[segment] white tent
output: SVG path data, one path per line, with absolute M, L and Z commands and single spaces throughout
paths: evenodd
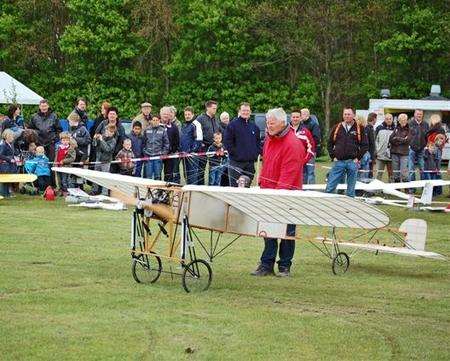
M 12 103 L 25 104 L 39 104 L 39 101 L 43 98 L 33 91 L 9 75 L 5 72 L 0 72 L 0 104 L 8 104 Z

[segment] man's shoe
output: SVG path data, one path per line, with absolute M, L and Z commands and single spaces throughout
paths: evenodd
M 268 268 L 261 264 L 259 264 L 256 270 L 252 272 L 251 271 L 251 275 L 256 276 L 267 276 L 274 275 L 274 273 L 273 268 Z
M 275 276 L 280 277 L 289 277 L 290 275 L 290 269 L 288 268 L 280 268 L 279 271 L 279 273 Z

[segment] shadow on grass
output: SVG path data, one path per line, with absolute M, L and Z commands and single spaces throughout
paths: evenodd
M 348 272 L 359 274 L 369 274 L 373 276 L 381 275 L 388 277 L 404 277 L 418 279 L 435 279 L 433 280 L 447 279 L 448 275 L 442 273 L 430 272 L 426 272 L 422 269 L 410 269 L 398 267 L 394 268 L 389 266 L 387 267 L 383 265 L 357 264 L 352 264 L 349 269 Z

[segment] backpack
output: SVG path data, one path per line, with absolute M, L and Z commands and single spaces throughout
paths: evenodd
M 339 131 L 342 126 L 342 122 L 340 122 L 336 128 L 333 134 L 333 144 L 336 141 L 337 135 Z M 361 141 L 361 132 L 360 125 L 356 124 L 356 134 L 358 142 L 359 144 Z
M 54 201 L 55 199 L 56 198 L 54 189 L 50 186 L 48 186 L 45 190 L 43 196 L 45 200 L 50 201 Z

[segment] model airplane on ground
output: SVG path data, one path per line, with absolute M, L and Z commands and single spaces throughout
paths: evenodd
M 355 191 L 361 191 L 367 194 L 375 194 L 380 193 L 398 198 L 399 199 L 386 199 L 379 197 L 362 197 L 360 198 L 370 204 L 380 205 L 379 204 L 398 206 L 402 206 L 407 207 L 406 203 L 408 202 L 425 206 L 429 206 L 433 203 L 439 203 L 437 202 L 432 202 L 433 188 L 437 186 L 450 186 L 450 181 L 442 180 L 425 180 L 405 182 L 395 183 L 386 183 L 376 179 L 374 179 L 369 182 L 356 182 Z M 303 185 L 303 190 L 316 190 L 325 191 L 326 187 L 326 184 L 307 184 Z M 399 190 L 414 189 L 416 188 L 423 188 L 423 192 L 421 198 L 417 198 Z M 345 191 L 347 188 L 347 184 L 338 184 L 337 190 Z
M 33 174 L 10 174 L 4 173 L 6 174 L 0 174 L 0 183 L 30 183 L 34 182 L 37 178 L 37 176 Z M 2 196 L 0 196 L 0 200 L 1 199 L 5 198 Z
M 215 187 L 190 185 L 182 186 L 153 180 L 76 168 L 53 168 L 54 171 L 71 174 L 84 178 L 110 190 L 114 196 L 126 204 L 135 207 L 132 218 L 131 246 L 132 274 L 138 283 L 155 283 L 163 272 L 181 275 L 183 287 L 187 292 L 209 288 L 212 278 L 211 262 L 242 236 L 269 237 L 299 240 L 305 236 L 286 237 L 287 224 L 293 224 L 304 227 L 327 228 L 332 229 L 332 237 L 313 238 L 308 239 L 325 255 L 331 259 L 333 274 L 345 273 L 349 267 L 351 254 L 341 249 L 341 246 L 362 250 L 391 253 L 409 256 L 445 259 L 441 254 L 425 251 L 426 227 L 421 219 L 405 221 L 398 231 L 387 227 L 389 223 L 388 215 L 375 207 L 346 196 L 309 191 L 280 190 L 249 188 Z M 344 243 L 337 239 L 337 229 L 347 229 L 362 230 L 361 234 Z M 181 265 L 181 271 L 162 265 L 162 260 L 175 262 Z M 388 246 L 384 238 L 381 244 L 377 235 L 383 232 L 393 236 Z M 199 258 L 195 245 L 197 241 L 204 252 L 206 259 Z M 221 238 L 224 233 L 234 234 L 233 238 L 227 242 Z M 160 242 L 165 237 L 166 243 Z

